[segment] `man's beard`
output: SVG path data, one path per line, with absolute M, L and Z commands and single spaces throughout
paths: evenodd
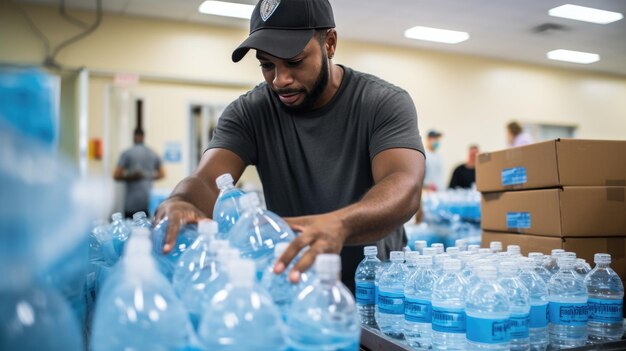
M 318 100 L 328 85 L 329 78 L 327 57 L 325 49 L 322 48 L 322 57 L 321 70 L 312 89 L 308 92 L 303 89 L 298 91 L 306 94 L 301 104 L 294 106 L 283 105 L 288 111 L 294 114 L 299 114 L 311 111 Z M 277 94 L 294 92 L 293 90 L 283 89 L 285 90 L 273 91 Z

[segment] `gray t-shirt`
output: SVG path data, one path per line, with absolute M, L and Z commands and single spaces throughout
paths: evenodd
M 372 170 L 372 160 L 379 152 L 392 148 L 409 148 L 424 153 L 417 125 L 417 116 L 413 102 L 407 92 L 376 77 L 342 66 L 345 72 L 339 89 L 333 98 L 326 106 L 308 113 L 295 115 L 290 113 L 278 99 L 266 83 L 262 83 L 230 104 L 220 118 L 209 148 L 224 148 L 236 153 L 246 164 L 256 166 L 261 180 L 268 209 L 285 217 L 319 214 L 336 210 L 356 202 L 374 185 Z M 363 255 L 362 246 L 350 246 L 341 251 L 344 283 L 353 289 L 354 272 Z M 401 226 L 379 243 L 379 256 L 385 258 L 390 250 L 400 250 L 407 242 Z
M 141 172 L 144 176 L 141 180 L 127 181 L 126 184 L 124 206 L 124 211 L 127 212 L 147 211 L 149 208 L 149 198 L 153 180 L 155 173 L 161 166 L 161 161 L 158 155 L 143 144 L 134 144 L 132 147 L 122 153 L 118 163 L 119 167 L 123 168 L 126 173 L 131 174 L 137 172 Z

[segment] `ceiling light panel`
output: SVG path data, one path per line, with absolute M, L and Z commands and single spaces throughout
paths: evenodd
M 212 0 L 207 0 L 202 3 L 198 9 L 199 13 L 221 16 L 245 19 L 250 19 L 252 12 L 255 6 L 253 5 Z
M 567 4 L 549 10 L 548 12 L 551 16 L 564 18 L 600 24 L 608 24 L 622 19 L 623 17 L 622 13 L 608 11 L 592 8 L 569 4 Z
M 554 50 L 547 53 L 547 58 L 554 60 L 583 64 L 588 64 L 596 62 L 600 60 L 600 56 L 598 54 L 567 50 L 563 49 L 557 49 L 559 50 Z
M 455 31 L 421 26 L 417 26 L 406 30 L 404 34 L 406 38 L 429 41 L 452 44 L 459 43 L 468 40 L 470 36 L 467 32 Z

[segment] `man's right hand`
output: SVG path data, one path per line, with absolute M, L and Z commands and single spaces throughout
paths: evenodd
M 163 248 L 163 253 L 166 254 L 173 250 L 180 228 L 187 223 L 194 223 L 201 219 L 206 217 L 197 207 L 183 200 L 171 198 L 164 201 L 158 208 L 155 215 L 154 220 L 155 225 L 165 219 L 168 219 L 169 223 L 167 230 L 165 242 Z

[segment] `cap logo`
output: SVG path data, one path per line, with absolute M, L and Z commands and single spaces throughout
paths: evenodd
M 261 17 L 264 22 L 268 20 L 274 12 L 280 3 L 280 0 L 263 0 L 260 6 L 260 13 Z

